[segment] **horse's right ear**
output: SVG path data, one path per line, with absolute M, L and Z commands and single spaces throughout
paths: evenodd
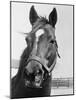
M 34 6 L 32 6 L 30 10 L 29 19 L 30 19 L 30 23 L 33 25 L 39 17 L 38 16 L 34 8 Z

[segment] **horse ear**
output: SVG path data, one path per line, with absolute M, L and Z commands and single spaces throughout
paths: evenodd
M 57 21 L 57 13 L 56 8 L 53 8 L 53 11 L 50 13 L 49 18 L 49 22 L 54 28 Z
M 29 19 L 30 19 L 30 23 L 33 25 L 39 17 L 38 16 L 34 8 L 34 6 L 32 6 L 30 10 Z

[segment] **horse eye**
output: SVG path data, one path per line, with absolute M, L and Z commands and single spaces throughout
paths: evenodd
M 49 42 L 53 44 L 55 41 L 56 40 L 52 40 Z

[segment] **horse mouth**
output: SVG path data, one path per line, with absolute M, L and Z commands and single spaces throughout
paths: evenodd
M 42 81 L 39 77 L 35 76 L 35 80 L 34 85 L 37 87 L 41 87 L 41 85 Z
M 41 81 L 29 82 L 31 81 L 25 81 L 25 86 L 31 88 L 42 88 L 41 83 Z
M 35 77 L 34 81 L 32 81 L 25 79 L 25 86 L 31 88 L 42 88 L 41 83 L 42 85 L 42 79 L 39 78 L 41 77 L 36 76 Z

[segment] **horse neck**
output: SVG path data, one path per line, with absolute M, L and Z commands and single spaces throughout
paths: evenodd
M 23 52 L 21 57 L 19 67 L 18 72 L 16 76 L 16 83 L 18 83 L 20 81 L 24 67 L 26 66 L 27 60 L 31 51 L 31 50 L 28 46 Z

